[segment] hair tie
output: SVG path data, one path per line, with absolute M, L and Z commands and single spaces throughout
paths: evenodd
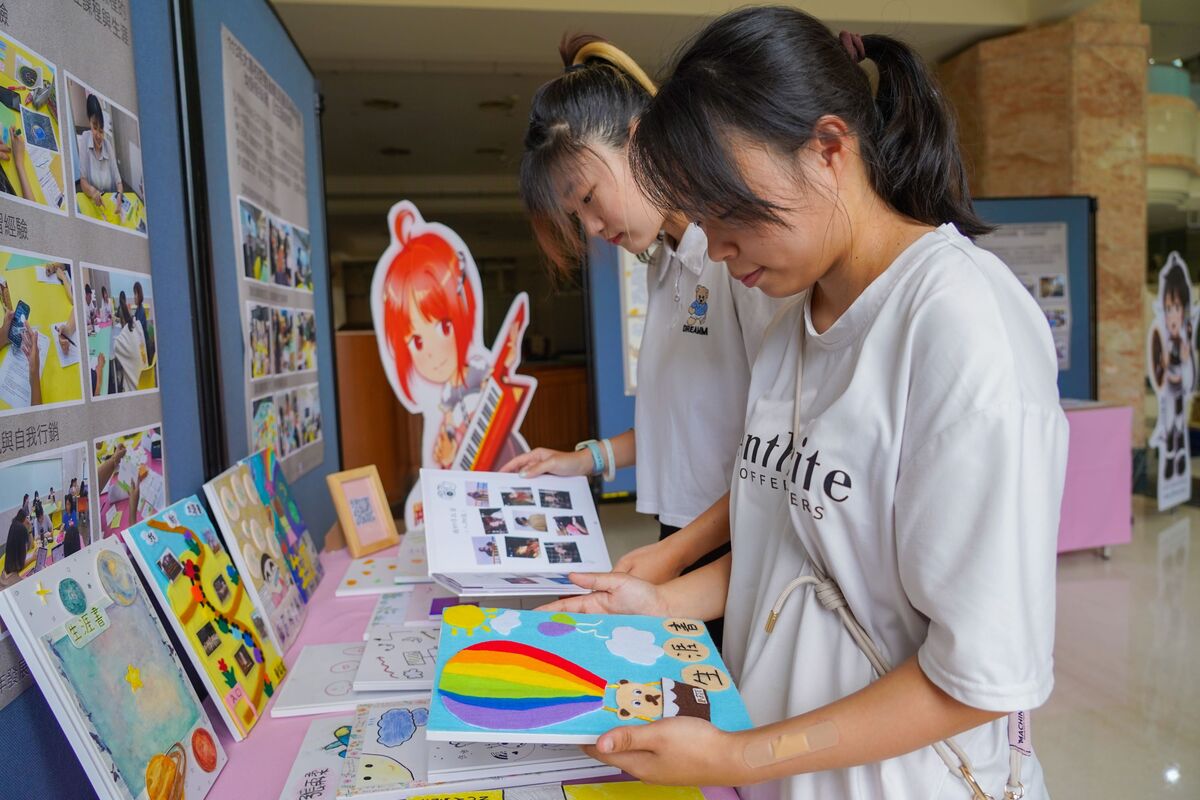
M 839 33 L 840 42 L 853 62 L 859 63 L 866 58 L 865 48 L 862 37 L 859 35 L 844 30 Z
M 577 63 L 572 64 L 566 67 L 564 71 L 566 73 L 571 73 L 583 69 L 587 68 L 587 63 L 582 61 Z

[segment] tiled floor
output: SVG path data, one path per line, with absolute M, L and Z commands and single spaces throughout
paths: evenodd
M 1059 557 L 1055 691 L 1048 703 L 1033 716 L 1034 743 L 1046 771 L 1049 787 L 1054 798 L 1141 800 L 1151 798 L 1200 798 L 1200 544 L 1195 562 L 1189 559 L 1194 527 L 1200 535 L 1200 509 L 1186 507 L 1160 515 L 1151 501 L 1134 497 L 1135 525 L 1133 544 L 1113 549 L 1110 561 L 1087 551 Z M 627 551 L 657 538 L 657 524 L 635 513 L 632 502 L 600 506 L 600 513 L 614 561 Z

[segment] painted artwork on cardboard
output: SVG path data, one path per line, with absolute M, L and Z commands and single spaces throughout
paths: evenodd
M 267 631 L 261 611 L 255 604 L 241 572 L 234 565 L 227 550 L 220 547 L 213 527 L 197 496 L 190 496 L 122 533 L 176 631 L 229 726 L 231 734 L 239 741 L 252 730 L 286 672 L 286 667 Z
M 276 532 L 275 511 L 262 502 L 250 467 L 244 460 L 205 484 L 204 489 L 214 516 L 240 570 L 248 577 L 248 588 L 254 597 L 257 606 L 263 610 L 270 634 L 281 653 L 287 653 L 297 637 L 305 615 L 305 607 Z
M 439 647 L 438 677 L 431 705 L 430 738 L 435 740 L 498 741 L 590 742 L 614 726 L 643 723 L 673 716 L 699 717 L 731 732 L 751 727 L 746 710 L 704 625 L 692 620 L 648 617 L 572 614 L 459 606 L 445 609 Z
M 1159 290 L 1154 305 L 1155 314 L 1147 337 L 1147 374 L 1158 401 L 1158 418 L 1147 443 L 1157 451 L 1157 488 L 1158 510 L 1163 511 L 1187 501 L 1191 496 L 1192 485 L 1188 429 L 1196 377 L 1194 346 L 1196 309 L 1187 265 L 1177 252 L 1171 252 L 1159 275 Z
M 324 575 L 318 552 L 293 496 L 280 462 L 272 448 L 266 448 L 242 460 L 249 467 L 261 502 L 271 511 L 275 524 L 275 533 L 284 559 L 304 603 L 308 602 Z
M 205 796 L 225 763 L 225 753 L 120 542 L 112 538 L 94 544 L 12 590 L 11 602 L 21 618 L 15 635 L 20 644 L 44 650 L 44 654 L 26 654 L 31 662 L 43 662 L 53 670 L 50 687 L 43 682 L 43 691 L 55 694 L 53 706 L 65 731 L 77 730 L 85 739 L 74 747 L 88 749 L 105 786 L 95 786 L 99 796 L 156 800 Z M 71 720 L 61 718 L 60 703 Z

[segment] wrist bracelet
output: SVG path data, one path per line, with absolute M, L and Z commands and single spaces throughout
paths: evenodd
M 575 447 L 576 451 L 582 450 L 586 448 L 591 454 L 593 462 L 593 467 L 590 474 L 595 475 L 600 474 L 605 471 L 605 466 L 600 443 L 593 439 L 578 443 Z
M 602 476 L 605 481 L 611 481 L 615 480 L 616 467 L 615 462 L 615 458 L 612 445 L 610 439 L 606 438 L 602 440 L 607 456 L 607 465 Z

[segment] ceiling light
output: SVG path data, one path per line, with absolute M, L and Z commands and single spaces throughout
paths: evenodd
M 481 111 L 490 112 L 510 112 L 514 110 L 517 102 L 517 95 L 509 95 L 507 97 L 482 101 L 478 103 L 478 107 Z
M 395 100 L 384 98 L 369 98 L 363 101 L 362 105 L 366 108 L 373 110 L 395 110 L 401 108 L 401 103 Z

